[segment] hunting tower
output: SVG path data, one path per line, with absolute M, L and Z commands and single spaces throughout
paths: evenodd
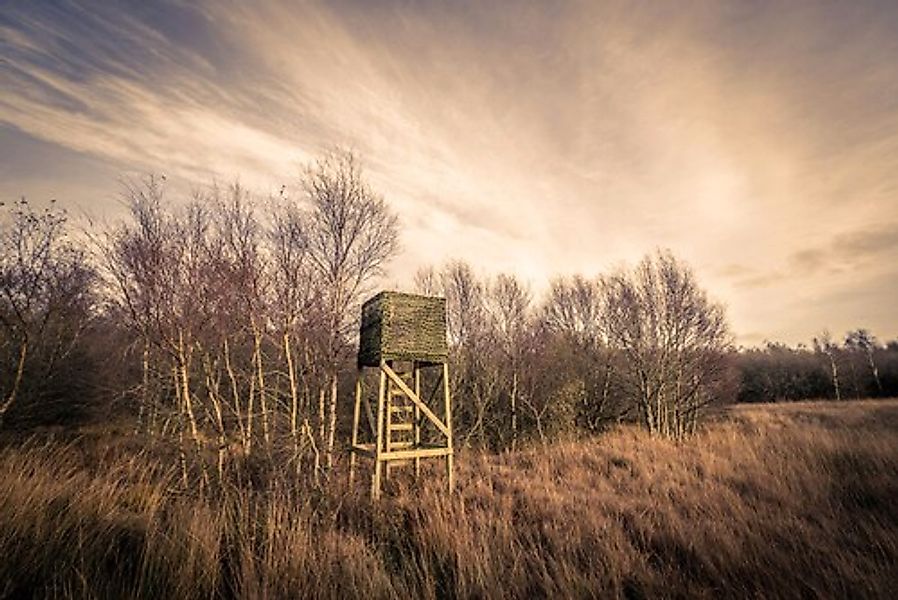
M 384 291 L 364 303 L 362 310 L 350 462 L 350 482 L 354 477 L 359 455 L 373 458 L 372 497 L 380 497 L 382 476 L 389 478 L 393 468 L 414 466 L 416 479 L 420 474 L 421 458 L 445 458 L 449 492 L 453 486 L 453 448 L 447 359 L 448 355 L 445 298 Z M 372 407 L 364 386 L 366 370 L 375 369 L 378 380 L 376 407 Z M 363 410 L 367 427 L 360 427 L 360 417 Z

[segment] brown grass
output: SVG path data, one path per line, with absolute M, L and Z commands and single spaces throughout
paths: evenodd
M 375 506 L 362 494 L 335 486 L 326 493 L 304 492 L 278 484 L 269 492 L 232 491 L 198 498 L 175 491 L 175 477 L 124 452 L 89 453 L 75 444 L 8 446 L 0 452 L 0 597 L 369 597 L 850 597 L 891 597 L 898 575 L 898 401 L 742 406 L 721 414 L 696 437 L 680 443 L 654 439 L 633 428 L 623 428 L 587 443 L 565 443 L 503 455 L 463 454 L 458 461 L 459 491 L 451 500 L 441 495 L 439 478 L 415 491 L 400 491 Z

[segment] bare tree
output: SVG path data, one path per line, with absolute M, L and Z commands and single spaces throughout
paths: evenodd
M 151 398 L 148 392 L 154 353 L 162 351 L 166 320 L 170 313 L 173 291 L 171 283 L 175 269 L 172 247 L 174 233 L 171 221 L 163 211 L 162 202 L 164 189 L 161 178 L 148 177 L 141 181 L 123 181 L 122 201 L 129 210 L 132 223 L 116 227 L 94 243 L 100 254 L 107 285 L 104 296 L 112 309 L 143 342 L 141 411 L 149 408 L 145 404 L 154 402 L 153 411 L 157 409 L 155 398 Z M 167 369 L 154 376 L 168 379 Z
M 648 256 L 632 271 L 619 271 L 603 280 L 604 312 L 603 324 L 610 343 L 621 352 L 620 380 L 637 405 L 643 422 L 652 433 L 678 437 L 694 429 L 699 410 L 714 399 L 716 390 L 727 370 L 726 353 L 732 348 L 723 308 L 709 300 L 698 284 L 692 271 L 666 251 L 660 251 Z
M 850 332 L 846 335 L 845 342 L 846 348 L 862 353 L 865 357 L 875 384 L 877 393 L 882 395 L 883 389 L 879 373 L 879 369 L 875 359 L 875 352 L 878 346 L 877 339 L 867 330 L 862 328 Z
M 0 352 L 3 359 L 0 392 L 0 425 L 8 412 L 20 397 L 31 365 L 34 380 L 36 386 L 53 376 L 57 363 L 70 354 L 91 316 L 95 273 L 88 263 L 84 252 L 68 237 L 66 212 L 52 205 L 42 210 L 35 209 L 23 199 L 9 207 L 9 215 L 0 216 L 0 328 L 3 332 Z
M 580 423 L 590 430 L 596 431 L 609 421 L 620 419 L 627 409 L 626 404 L 621 402 L 612 385 L 615 375 L 614 362 L 615 354 L 610 348 L 602 327 L 603 308 L 603 297 L 600 282 L 577 275 L 569 278 L 558 278 L 553 281 L 542 308 L 542 319 L 548 331 L 561 338 L 573 351 L 569 359 L 579 364 L 575 371 L 587 392 L 582 395 L 584 403 L 580 408 Z
M 332 466 L 337 416 L 337 395 L 338 371 L 347 351 L 346 341 L 353 333 L 358 304 L 372 279 L 381 274 L 384 264 L 398 252 L 398 219 L 381 197 L 368 187 L 363 178 L 359 158 L 349 150 L 334 150 L 304 169 L 301 182 L 308 204 L 308 256 L 322 283 L 322 306 L 327 325 L 327 338 L 325 342 L 325 355 L 330 377 L 330 396 L 325 447 L 328 467 Z
M 430 269 L 420 270 L 416 277 L 416 283 L 422 293 L 441 294 L 446 298 L 451 368 L 450 373 L 450 387 L 454 403 L 453 414 L 454 426 L 459 433 L 463 444 L 477 443 L 485 447 L 496 438 L 489 433 L 496 430 L 494 408 L 499 392 L 501 375 L 498 367 L 500 356 L 496 351 L 499 346 L 497 330 L 487 308 L 488 284 L 477 277 L 470 265 L 461 261 L 450 261 L 437 272 Z
M 569 279 L 559 278 L 552 282 L 543 310 L 543 318 L 550 329 L 568 337 L 582 349 L 591 349 L 600 345 L 602 333 L 601 329 L 602 299 L 600 285 L 577 275 Z
M 311 446 L 316 479 L 322 465 L 319 450 L 313 438 L 310 411 L 313 400 L 311 381 L 318 378 L 316 361 L 313 357 L 314 340 L 322 338 L 322 329 L 326 324 L 318 301 L 321 295 L 321 284 L 309 255 L 309 215 L 298 205 L 282 197 L 272 206 L 272 221 L 268 233 L 271 258 L 271 311 L 279 332 L 287 376 L 289 403 L 289 426 L 293 449 L 294 466 L 297 474 L 301 468 L 300 455 L 305 446 Z
M 138 181 L 123 181 L 123 200 L 130 213 L 130 222 L 119 224 L 99 243 L 108 284 L 107 296 L 113 309 L 124 318 L 129 328 L 139 335 L 144 347 L 142 402 L 150 401 L 154 411 L 163 403 L 157 398 L 151 398 L 146 389 L 151 372 L 165 384 L 158 387 L 161 393 L 171 392 L 178 428 L 183 479 L 187 484 L 188 470 L 185 441 L 189 435 L 196 457 L 201 457 L 203 440 L 193 372 L 195 353 L 202 340 L 201 332 L 213 313 L 207 299 L 210 294 L 211 273 L 207 243 L 211 217 L 199 197 L 179 214 L 172 214 L 163 203 L 164 185 L 161 177 L 148 176 Z M 199 460 L 206 481 L 205 466 Z
M 452 346 L 461 349 L 476 344 L 478 335 L 484 329 L 485 317 L 485 291 L 483 283 L 479 281 L 469 264 L 461 261 L 452 261 L 443 268 L 440 277 L 440 286 L 447 302 L 448 337 Z
M 502 359 L 510 373 L 510 383 L 508 393 L 512 450 L 516 447 L 518 436 L 518 408 L 519 378 L 525 355 L 531 317 L 530 312 L 532 297 L 531 291 L 514 276 L 502 274 L 498 276 L 491 286 L 487 304 L 493 323 L 496 328 Z
M 837 401 L 842 399 L 842 395 L 840 383 L 839 368 L 837 360 L 838 346 L 833 340 L 829 331 L 824 330 L 820 336 L 813 339 L 813 345 L 816 352 L 826 357 L 830 369 L 831 379 L 835 395 Z

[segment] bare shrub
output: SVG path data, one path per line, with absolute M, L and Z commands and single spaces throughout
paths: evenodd
M 76 389 L 75 381 L 78 377 L 69 361 L 86 327 L 93 317 L 95 273 L 82 248 L 73 241 L 68 230 L 66 212 L 52 204 L 40 210 L 23 199 L 8 207 L 0 217 L 0 344 L 0 427 L 8 412 L 17 404 L 28 404 L 33 413 L 48 409 L 47 402 L 53 400 L 58 404 L 74 399 L 50 397 L 58 393 L 60 377 L 72 376 L 71 386 Z
M 602 279 L 603 327 L 610 345 L 619 351 L 618 380 L 638 409 L 642 421 L 651 433 L 679 437 L 694 430 L 700 410 L 714 400 L 727 377 L 728 369 L 727 353 L 731 350 L 731 340 L 722 306 L 711 301 L 699 286 L 692 271 L 668 252 L 659 252 L 652 256 L 647 256 L 632 272 L 623 270 Z
M 398 252 L 398 218 L 385 203 L 364 181 L 358 157 L 350 151 L 334 150 L 303 170 L 301 185 L 308 203 L 308 254 L 321 284 L 321 305 L 327 328 L 324 357 L 330 379 L 326 449 L 327 466 L 332 466 L 337 423 L 338 377 L 340 367 L 350 353 L 346 340 L 351 337 L 355 328 L 360 303 L 372 279 L 382 273 L 382 266 Z

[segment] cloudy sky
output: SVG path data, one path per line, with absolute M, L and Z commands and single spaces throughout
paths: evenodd
M 898 335 L 898 2 L 882 2 L 372 2 L 51 2 L 16 0 L 0 2 L 0 199 L 51 197 L 90 215 L 115 218 L 120 176 L 144 172 L 166 173 L 174 189 L 238 178 L 264 196 L 295 180 L 299 165 L 336 143 L 357 149 L 373 184 L 402 215 L 404 252 L 389 277 L 400 286 L 418 266 L 461 257 L 483 273 L 516 272 L 541 290 L 554 274 L 593 275 L 665 246 L 692 264 L 710 293 L 726 304 L 738 342 L 805 341 L 825 327 L 837 334 L 862 325 L 884 338 Z

